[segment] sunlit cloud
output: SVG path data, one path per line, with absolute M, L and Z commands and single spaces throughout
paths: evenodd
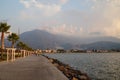
M 116 37 L 120 37 L 120 20 L 115 19 L 112 24 L 112 26 L 108 28 L 106 26 L 105 31 L 108 36 L 112 36 L 111 35 Z
M 40 22 L 38 23 L 43 25 L 42 26 L 46 26 L 47 24 L 47 27 L 42 27 L 40 26 L 42 25 L 38 25 L 38 29 L 42 29 L 50 32 L 56 34 L 80 36 L 109 36 L 120 37 L 120 0 L 86 0 L 82 1 L 82 0 L 79 1 L 80 3 L 83 2 L 82 4 L 82 8 L 85 10 L 77 9 L 72 9 L 62 10 L 63 5 L 65 6 L 69 1 L 73 1 L 71 0 L 34 0 L 20 0 L 21 3 L 25 6 L 25 10 L 22 10 L 21 13 L 21 18 L 29 20 L 32 19 L 32 20 L 34 19 Z M 81 3 L 80 5 L 76 5 L 80 7 L 81 7 Z M 54 22 L 54 23 L 52 22 L 53 20 Z M 78 0 L 74 0 L 76 1 Z M 42 24 L 43 23 L 45 24 Z
M 60 1 L 56 3 L 52 3 L 48 0 L 48 3 L 42 3 L 41 0 L 20 0 L 20 1 L 26 8 L 27 9 L 23 11 L 27 13 L 29 12 L 26 11 L 31 10 L 31 12 L 36 10 L 38 11 L 35 12 L 38 12 L 42 14 L 43 15 L 48 16 L 52 16 L 56 14 L 61 11 L 62 4 L 63 5 L 69 0 L 57 0 Z M 30 14 L 31 13 L 29 13 L 29 14 Z M 35 9 L 35 10 L 34 10 L 34 9 Z
M 64 4 L 68 2 L 68 0 L 60 0 L 61 3 Z
M 45 30 L 52 33 L 53 34 L 60 34 L 70 36 L 75 36 L 77 34 L 81 34 L 82 35 L 83 34 L 83 30 L 82 27 L 79 27 L 71 25 L 61 24 L 63 25 L 51 26 L 53 27 L 48 26 L 50 27 L 46 26 L 43 26 L 39 28 L 41 30 Z
M 120 37 L 120 14 L 119 16 L 120 12 L 120 0 L 85 0 L 86 2 L 86 4 L 93 4 L 88 7 L 89 11 L 88 14 L 85 14 L 88 16 L 86 20 L 82 19 L 84 20 L 82 20 L 84 24 L 86 24 L 88 25 L 83 27 L 87 27 L 83 30 L 89 30 L 87 31 L 92 35 L 94 35 L 90 33 L 98 32 L 96 33 L 101 33 L 100 36 L 103 35 L 103 36 L 107 36 Z M 87 13 L 87 12 L 88 11 L 84 12 Z M 91 10 L 90 8 L 91 6 Z M 90 11 L 90 15 L 89 13 Z

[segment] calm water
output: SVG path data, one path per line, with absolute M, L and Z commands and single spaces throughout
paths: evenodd
M 105 53 L 99 54 L 101 53 L 97 54 L 90 54 L 82 53 L 84 54 L 80 53 L 81 54 L 76 53 L 78 54 L 44 54 L 46 55 L 53 58 L 57 59 L 62 62 L 66 64 L 68 64 L 76 69 L 77 69 L 88 74 L 92 79 L 93 80 L 120 80 L 120 53 Z

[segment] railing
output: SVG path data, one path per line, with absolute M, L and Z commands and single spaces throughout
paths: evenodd
M 31 51 L 23 50 L 18 50 L 15 48 L 5 48 L 7 49 L 2 49 L 4 50 L 0 49 L 0 54 L 5 56 L 5 59 L 8 61 L 13 61 L 18 57 L 24 57 L 28 56 L 33 53 L 35 52 Z

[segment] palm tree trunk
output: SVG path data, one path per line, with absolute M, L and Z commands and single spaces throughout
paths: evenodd
M 4 49 L 4 32 L 2 32 L 1 35 L 1 48 Z
M 3 58 L 3 54 L 4 44 L 4 32 L 2 32 L 1 35 L 1 50 L 2 48 L 1 56 L 1 60 Z
M 12 42 L 12 46 L 10 47 L 14 48 L 14 42 Z

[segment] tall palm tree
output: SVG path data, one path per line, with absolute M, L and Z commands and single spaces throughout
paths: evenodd
M 15 43 L 19 40 L 19 36 L 15 33 L 11 33 L 13 34 L 9 35 L 7 39 L 12 42 L 12 43 L 11 47 L 14 48 Z
M 7 31 L 10 29 L 10 25 L 9 25 L 5 22 L 1 22 L 0 25 L 1 38 L 1 49 L 4 49 L 4 34 L 8 32 Z

